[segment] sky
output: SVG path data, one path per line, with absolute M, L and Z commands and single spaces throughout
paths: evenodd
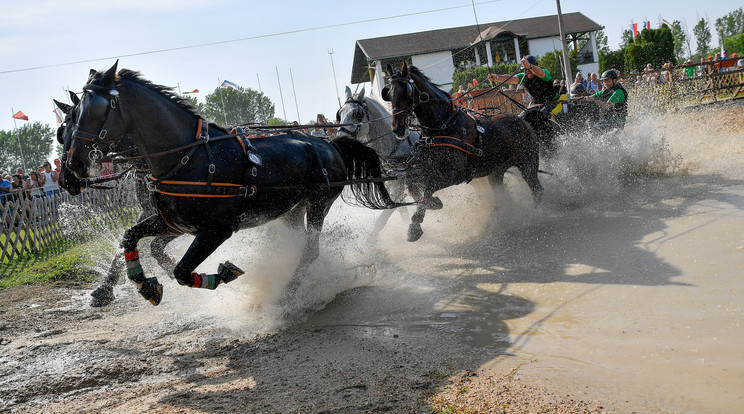
M 57 128 L 52 99 L 69 102 L 66 90 L 81 91 L 90 69 L 107 69 L 119 58 L 119 67 L 135 70 L 154 83 L 173 87 L 182 92 L 198 89 L 196 96 L 200 102 L 224 80 L 262 92 L 275 104 L 275 116 L 302 123 L 314 121 L 319 112 L 333 120 L 346 86 L 356 89 L 350 82 L 355 41 L 361 39 L 557 14 L 556 2 L 551 0 L 506 1 L 502 0 L 353 1 L 317 1 L 169 0 L 28 0 L 24 2 L 3 0 L 0 4 L 0 130 L 10 131 L 26 122 L 12 119 L 13 112 L 23 111 L 31 122 L 41 122 Z M 709 2 L 684 2 L 677 0 L 627 0 L 608 7 L 605 2 L 562 0 L 562 13 L 580 12 L 604 27 L 610 49 L 618 49 L 622 32 L 633 22 L 650 21 L 655 29 L 662 18 L 669 21 L 678 20 L 688 27 L 690 38 L 694 25 L 702 18 L 707 18 L 712 28 L 716 19 L 742 7 L 740 0 L 717 0 Z M 718 44 L 718 35 L 712 30 L 712 44 Z

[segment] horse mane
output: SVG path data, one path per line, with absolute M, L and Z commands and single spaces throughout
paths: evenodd
M 197 108 L 193 106 L 189 100 L 176 94 L 173 87 L 170 87 L 156 84 L 142 77 L 142 75 L 137 71 L 127 69 L 123 69 L 118 72 L 117 79 L 119 80 L 136 83 L 149 89 L 157 93 L 176 105 L 176 106 L 197 118 L 206 119 L 206 117 L 199 112 Z M 226 131 L 224 127 L 218 125 L 210 122 L 209 125 L 220 129 Z
M 434 98 L 440 100 L 447 102 L 451 104 L 452 100 L 451 96 L 447 93 L 443 91 L 432 82 L 430 78 L 423 73 L 420 69 L 413 65 L 408 66 L 409 75 L 417 77 L 425 83 L 429 85 L 430 91 L 426 91 L 431 95 L 435 95 Z
M 367 106 L 368 113 L 369 112 L 373 111 L 377 114 L 372 114 L 375 118 L 379 118 L 384 119 L 387 124 L 391 125 L 392 121 L 390 117 L 390 113 L 387 111 L 386 107 L 377 100 L 371 97 L 365 96 L 364 98 L 364 102 Z M 370 119 L 374 119 L 371 116 Z

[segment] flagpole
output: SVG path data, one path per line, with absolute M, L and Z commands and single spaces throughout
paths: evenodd
M 224 126 L 227 127 L 227 121 L 225 108 L 223 95 L 222 92 L 222 83 L 218 76 L 218 88 L 220 95 L 221 102 L 223 111 L 224 122 Z
M 20 140 L 20 135 L 17 130 L 16 120 L 15 116 L 15 112 L 13 108 L 11 106 L 11 110 L 14 124 L 14 128 L 16 133 L 16 137 L 18 142 L 19 150 L 24 171 L 25 172 L 29 170 L 26 167 L 25 160 L 23 155 L 22 148 Z
M 289 68 L 290 75 L 293 92 L 293 94 L 295 102 L 297 114 L 297 119 L 298 123 L 302 124 L 301 119 L 300 121 L 300 116 L 297 99 L 294 82 L 293 80 L 293 76 L 291 68 Z
M 280 79 L 278 70 L 278 66 L 275 66 L 277 77 L 282 105 L 284 119 L 287 120 L 286 112 L 284 102 Z
M 182 95 L 180 88 L 180 83 L 177 83 L 177 87 L 179 96 L 183 96 Z
M 256 76 L 257 74 L 258 88 L 259 86 L 259 91 L 262 95 L 262 90 L 260 82 L 259 74 L 257 72 Z
M 332 66 L 332 68 L 334 79 L 334 83 L 337 95 L 337 99 L 339 107 L 340 109 L 341 107 L 341 103 L 340 96 L 338 88 L 336 76 L 335 67 L 333 59 L 333 53 L 334 53 L 333 49 L 328 50 L 328 54 L 329 53 Z

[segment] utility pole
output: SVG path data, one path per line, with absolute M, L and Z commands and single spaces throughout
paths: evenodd
M 564 64 L 564 68 L 566 79 L 566 85 L 568 88 L 570 79 L 572 79 L 572 76 L 568 52 L 565 35 L 563 27 L 563 19 L 562 15 L 561 10 L 560 0 L 556 0 L 557 6 L 559 33 L 561 42 Z
M 28 171 L 27 167 L 26 169 L 25 159 L 23 155 L 22 148 L 20 140 L 20 135 L 18 131 L 17 130 L 16 119 L 17 118 L 13 117 L 14 127 L 19 148 L 20 155 L 21 157 L 22 165 L 24 172 L 24 173 Z M 12 107 L 11 108 L 12 116 L 16 113 Z
M 339 108 L 341 108 L 341 101 L 337 83 L 336 76 L 335 67 L 333 59 L 333 49 L 329 49 L 328 52 L 330 56 L 332 66 L 334 81 L 336 91 L 337 95 L 338 105 L 339 103 Z
M 291 81 L 296 108 L 297 114 L 297 120 L 299 124 L 303 124 L 302 123 L 300 119 L 300 116 L 297 99 L 294 82 L 293 80 L 293 76 L 291 68 L 289 69 Z
M 279 75 L 278 68 L 279 67 L 275 66 L 277 77 L 282 105 L 284 119 L 287 120 L 286 112 L 284 102 L 280 79 Z

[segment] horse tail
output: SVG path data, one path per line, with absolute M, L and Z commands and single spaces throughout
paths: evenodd
M 348 180 L 364 180 L 374 178 L 378 178 L 382 176 L 381 162 L 376 152 L 371 148 L 354 139 L 343 137 L 331 141 L 331 143 L 341 156 L 346 167 Z M 403 206 L 409 204 L 396 202 L 391 199 L 388 191 L 383 182 L 369 181 L 348 185 L 356 201 L 352 202 L 342 196 L 345 202 L 373 209 L 388 209 Z

